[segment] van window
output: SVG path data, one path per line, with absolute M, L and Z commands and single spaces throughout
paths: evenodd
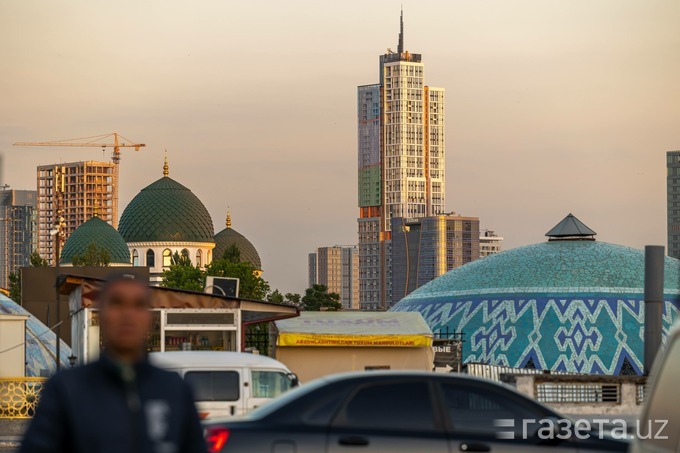
M 274 398 L 292 388 L 292 381 L 285 373 L 277 371 L 258 371 L 254 370 L 251 372 L 252 378 L 252 396 L 255 398 Z
M 194 396 L 194 400 L 198 402 L 213 401 L 235 401 L 239 399 L 240 395 L 240 381 L 238 372 L 234 371 L 191 371 L 184 374 L 184 379 L 192 389 Z

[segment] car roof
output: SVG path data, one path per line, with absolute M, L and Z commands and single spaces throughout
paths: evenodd
M 171 352 L 154 352 L 149 355 L 151 363 L 158 365 L 169 366 L 182 368 L 193 367 L 238 366 L 246 366 L 251 367 L 258 366 L 276 368 L 285 370 L 289 370 L 284 364 L 272 358 L 265 356 L 256 354 L 240 352 L 214 351 L 173 351 Z

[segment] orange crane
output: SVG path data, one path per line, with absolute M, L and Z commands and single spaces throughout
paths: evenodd
M 113 148 L 112 161 L 114 164 L 114 173 L 112 182 L 114 195 L 113 200 L 113 212 L 118 212 L 118 195 L 119 165 L 121 157 L 120 148 L 134 148 L 136 152 L 147 145 L 135 142 L 126 138 L 119 134 L 115 133 L 78 138 L 54 141 L 42 142 L 17 142 L 12 145 L 17 146 L 41 146 L 64 147 L 84 147 Z M 118 139 L 126 140 L 124 142 Z

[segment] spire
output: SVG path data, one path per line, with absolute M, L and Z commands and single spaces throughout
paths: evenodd
M 99 202 L 96 200 L 95 199 L 93 210 L 93 217 L 99 217 Z
M 167 155 L 167 150 L 165 150 L 164 162 L 163 171 L 163 175 L 164 177 L 168 177 L 169 175 L 169 169 Z
M 227 213 L 226 222 L 226 226 L 227 228 L 231 228 L 231 218 L 230 211 L 228 208 Z
M 401 8 L 400 23 L 400 29 L 398 45 L 398 54 L 402 54 L 404 51 L 404 33 L 403 12 L 403 3 Z

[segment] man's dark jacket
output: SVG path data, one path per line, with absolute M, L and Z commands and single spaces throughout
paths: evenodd
M 188 386 L 177 374 L 158 369 L 145 360 L 124 372 L 123 368 L 103 355 L 98 361 L 58 373 L 47 382 L 42 392 L 35 415 L 28 428 L 21 446 L 21 453 L 65 452 L 70 453 L 128 452 L 135 453 L 206 453 L 206 448 L 199 419 Z

